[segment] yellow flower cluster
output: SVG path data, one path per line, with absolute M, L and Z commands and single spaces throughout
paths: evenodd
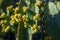
M 40 16 L 41 15 L 37 13 L 33 18 L 33 20 L 41 20 Z
M 23 7 L 23 12 L 27 12 L 28 11 L 28 7 L 24 6 Z
M 41 26 L 39 25 L 34 24 L 31 28 L 31 31 L 34 31 L 34 33 L 39 32 L 41 30 Z
M 1 13 L 0 18 L 5 18 L 6 17 L 6 13 L 2 12 L 2 15 Z
M 23 15 L 22 17 L 24 22 L 29 21 L 28 16 L 29 15 Z
M 19 7 L 16 7 L 14 10 L 14 14 L 20 13 L 19 12 Z
M 6 26 L 2 27 L 2 32 L 8 32 L 9 31 L 11 27 L 9 26 L 4 27 Z
M 11 27 L 9 26 L 7 26 L 4 31 L 7 32 L 8 32 Z
M 24 27 L 27 28 L 27 27 L 29 23 L 28 24 L 29 18 L 28 20 L 28 15 L 23 15 L 22 18 L 24 23 Z
M 35 7 L 40 6 L 41 6 L 42 2 L 43 1 L 38 1 L 35 3 Z
M 26 15 L 16 14 L 11 16 L 10 24 L 12 25 L 17 24 L 23 21 L 24 25 L 24 26 L 26 29 L 29 23 L 28 22 L 29 20 L 28 15 Z
M 28 28 L 29 23 L 28 22 L 24 22 L 24 27 L 27 28 Z
M 7 20 L 2 20 L 1 19 L 0 24 L 6 24 L 7 22 Z
M 11 16 L 10 24 L 13 25 L 20 22 L 21 20 L 22 22 L 22 15 L 20 14 L 16 14 Z
M 4 32 L 6 24 L 7 24 L 7 20 L 2 20 L 1 19 L 0 24 L 2 27 L 2 32 Z
M 10 25 L 14 26 L 13 25 L 15 24 L 15 21 L 14 20 L 10 20 Z

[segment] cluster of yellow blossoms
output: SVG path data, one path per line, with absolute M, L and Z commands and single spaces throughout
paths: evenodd
M 10 28 L 11 27 L 5 24 L 7 24 L 7 20 L 0 20 L 0 25 L 2 25 L 2 32 L 8 32 Z
M 41 26 L 36 24 L 35 24 L 31 27 L 31 31 L 35 33 L 39 32 L 41 30 Z
M 29 8 L 25 6 L 23 6 L 23 12 L 27 12 Z
M 2 32 L 8 32 L 10 30 L 10 26 L 8 25 L 7 24 L 7 20 L 5 19 L 6 15 L 4 12 L 0 15 L 0 20 L 1 18 L 0 23 L 0 24 L 2 27 Z
M 2 20 L 1 19 L 0 24 L 6 24 L 7 22 L 7 20 Z
M 14 10 L 14 14 L 19 13 L 19 7 L 14 8 L 16 9 L 12 9 Z
M 28 15 L 23 15 L 22 18 L 24 23 L 24 27 L 27 28 L 27 27 L 29 23 L 28 24 L 29 20 Z
M 8 32 L 9 31 L 11 27 L 8 25 L 9 26 L 4 25 L 6 26 L 2 27 L 2 32 Z
M 33 20 L 41 20 L 40 15 L 41 14 L 37 13 L 36 14 L 33 18 Z
M 19 23 L 21 20 L 22 22 L 22 15 L 20 14 L 16 14 L 11 16 L 10 24 L 13 25 Z
M 4 26 L 7 22 L 8 21 L 3 18 L 7 17 L 5 16 L 7 15 L 3 12 L 4 13 L 1 13 L 0 17 L 1 21 L 0 19 L 0 26 L 1 24 L 3 28 L 3 24 Z M 3 19 L 4 19 L 5 20 L 1 20 Z
M 5 18 L 6 17 L 6 13 L 2 12 L 2 15 L 1 13 L 0 18 Z
M 20 13 L 18 14 L 12 15 L 11 17 L 10 24 L 13 25 L 18 24 L 23 21 L 24 23 L 24 27 L 26 27 L 28 23 L 29 20 L 27 15 L 21 15 Z
M 35 7 L 40 6 L 41 6 L 42 2 L 43 1 L 38 1 L 35 3 Z

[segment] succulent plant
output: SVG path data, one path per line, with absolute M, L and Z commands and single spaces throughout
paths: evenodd
M 19 6 L 14 8 L 14 6 L 13 5 L 10 5 L 10 6 L 6 7 L 7 10 L 7 13 L 5 13 L 4 12 L 0 15 L 0 18 L 5 18 L 5 19 L 0 20 L 0 24 L 2 24 L 2 26 L 5 26 L 6 25 L 6 27 L 2 27 L 2 32 L 8 32 L 10 31 L 16 33 L 18 36 L 16 37 L 16 40 L 25 40 L 26 39 L 26 40 L 31 40 L 32 38 L 31 38 L 32 36 L 29 36 L 35 34 L 35 33 L 40 33 L 42 29 L 42 26 L 39 23 L 42 20 L 43 22 L 44 20 L 42 20 L 44 18 L 40 16 L 44 16 L 39 13 L 39 11 L 40 11 L 41 7 L 40 7 L 43 2 L 42 1 L 37 1 L 37 2 L 32 3 L 33 1 L 30 0 L 28 1 L 28 0 L 20 0 L 19 2 L 16 3 L 16 5 L 18 5 Z M 35 10 L 38 10 L 38 13 Z M 26 37 L 24 37 L 25 35 Z M 23 3 L 23 2 L 25 2 Z M 28 3 L 28 2 L 30 2 Z M 31 5 L 33 5 L 31 6 Z M 36 5 L 34 6 L 34 5 Z M 37 8 L 37 7 L 39 7 Z M 8 14 L 6 15 L 6 14 Z M 27 35 L 27 34 L 29 34 Z M 25 3 L 25 4 L 24 4 Z

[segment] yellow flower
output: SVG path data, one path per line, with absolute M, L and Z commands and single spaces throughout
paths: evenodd
M 15 18 L 10 19 L 13 21 L 15 21 Z
M 31 31 L 34 31 L 35 30 L 32 26 L 31 29 Z
M 26 15 L 23 15 L 22 18 L 25 19 L 26 19 Z
M 37 28 L 37 24 L 34 24 L 33 27 L 35 30 Z
M 17 22 L 15 23 L 20 23 L 18 22 L 22 21 L 22 15 L 20 14 L 16 14 L 11 16 L 11 20 Z M 15 22 L 11 23 L 14 24 L 14 23 Z
M 14 17 L 15 18 L 19 15 L 17 14 L 15 14 Z
M 28 25 L 29 23 L 28 22 L 24 22 L 24 25 Z
M 22 15 L 20 14 L 18 14 L 18 18 L 22 18 Z
M 29 21 L 29 20 L 27 15 L 23 15 L 23 17 L 22 15 L 23 21 Z
M 7 22 L 7 20 L 4 20 L 4 24 L 8 23 Z
M 28 25 L 24 25 L 25 28 L 28 28 Z
M 34 24 L 31 28 L 31 30 L 35 32 L 39 32 L 41 28 L 41 26 L 36 24 Z
M 33 18 L 33 20 L 41 20 L 40 15 L 41 14 L 36 14 Z
M 12 9 L 13 7 L 13 5 L 8 6 Z
M 14 17 L 15 19 L 18 18 L 18 14 L 15 14 Z
M 6 25 L 2 24 L 2 28 L 3 27 Z
M 3 27 L 2 28 L 2 32 L 6 31 L 5 30 L 5 26 Z
M 20 18 L 19 21 L 22 22 L 22 18 Z
M 4 12 L 1 14 L 1 18 L 7 17 L 6 16 L 6 14 Z
M 7 20 L 1 20 L 0 23 L 2 24 L 6 24 L 7 22 Z
M 27 22 L 24 22 L 24 25 L 27 25 Z
M 37 1 L 35 4 L 35 8 L 37 6 L 41 6 L 42 2 L 43 1 Z
M 19 8 L 17 7 L 16 6 L 15 11 L 19 11 Z
M 3 24 L 4 24 L 4 20 L 1 20 L 0 23 Z
M 15 18 L 16 22 L 19 23 L 21 21 L 19 19 Z
M 28 11 L 28 7 L 24 6 L 23 8 L 23 12 L 27 12 Z
M 11 5 L 6 8 L 10 11 L 13 10 L 13 5 Z
M 12 18 L 10 19 L 14 18 L 14 16 L 13 14 L 10 18 Z
M 38 13 L 37 12 L 35 16 L 37 17 L 40 17 L 40 14 Z
M 27 17 L 26 21 L 28 22 L 29 20 Z
M 14 26 L 13 25 L 15 24 L 15 21 L 14 20 L 10 20 L 10 25 Z
M 34 32 L 37 33 L 38 31 L 39 30 L 35 29 Z
M 28 28 L 28 24 L 29 26 L 28 22 L 24 22 L 24 27 L 27 28 Z
M 33 20 L 37 20 L 36 15 L 35 17 L 34 15 Z
M 22 17 L 22 15 L 20 14 L 15 14 L 14 16 L 15 20 L 17 17 L 17 19 L 21 19 Z
M 22 15 L 20 14 L 15 14 L 14 17 L 18 18 L 22 18 Z
M 7 26 L 4 31 L 4 32 L 8 32 L 11 27 L 9 26 Z
M 14 14 L 18 13 L 19 11 L 19 7 L 16 7 L 14 10 Z
M 38 33 L 39 32 L 41 28 L 40 25 L 34 24 L 31 28 L 32 33 Z

